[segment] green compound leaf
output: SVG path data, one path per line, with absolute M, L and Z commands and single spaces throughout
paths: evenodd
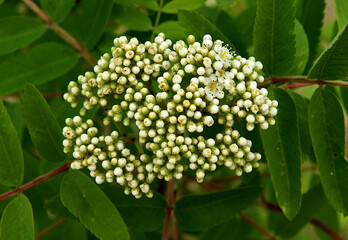
M 16 92 L 20 90 L 24 87 L 26 82 L 29 82 L 38 85 L 49 81 L 64 74 L 74 67 L 78 60 L 79 56 L 74 51 L 62 44 L 52 42 L 48 43 L 44 43 L 36 46 L 23 53 L 13 56 L 6 60 L 0 62 L 0 95 L 3 95 Z
M 328 80 L 343 80 L 347 76 L 348 72 L 348 23 L 341 28 L 341 29 L 334 39 L 332 41 L 327 48 L 318 58 L 315 62 L 313 66 L 310 70 L 308 74 L 308 78 L 314 78 Z
M 278 219 L 274 228 L 275 233 L 280 236 L 286 238 L 292 238 L 318 213 L 318 209 L 322 209 L 326 205 L 327 201 L 322 188 L 321 185 L 319 185 L 309 190 L 306 194 L 303 195 L 302 205 L 300 210 L 297 216 L 292 219 L 290 222 L 286 217 L 282 216 Z
M 194 11 L 180 10 L 179 9 L 178 16 L 178 20 L 180 25 L 186 34 L 186 36 L 190 35 L 191 34 L 195 36 L 197 41 L 202 41 L 203 37 L 205 34 L 209 34 L 212 36 L 213 40 L 219 40 L 217 39 L 223 40 L 224 44 L 228 44 L 233 50 L 237 50 L 235 48 L 228 38 L 218 29 L 207 19 L 205 17 Z
M 193 10 L 197 9 L 203 5 L 205 1 L 206 0 L 174 0 L 169 2 L 163 7 L 162 11 L 166 13 L 177 13 L 179 9 L 188 10 Z
M 296 50 L 295 45 L 295 11 L 294 0 L 258 0 L 257 12 L 254 29 L 254 53 L 257 59 L 263 63 L 264 67 L 264 72 L 271 76 L 281 76 L 287 74 L 294 62 Z
M 7 240 L 34 240 L 34 224 L 33 213 L 32 208 L 30 202 L 25 195 L 21 194 L 10 202 L 5 209 L 2 215 L 0 230 L 0 239 Z
M 2 101 L 0 101 L 0 184 L 8 186 L 20 186 L 22 182 L 23 178 L 24 170 L 24 164 L 23 155 L 20 143 L 17 134 L 16 130 L 10 118 Z
M 53 21 L 54 22 L 58 23 L 64 20 L 64 19 L 68 14 L 72 8 L 75 4 L 75 0 L 40 0 L 40 3 L 43 9 L 47 14 Z
M 178 201 L 174 211 L 180 228 L 187 231 L 194 231 L 203 230 L 209 227 L 215 226 L 228 220 L 236 214 L 244 210 L 252 204 L 259 196 L 262 190 L 260 187 L 240 187 L 242 188 L 202 195 L 185 196 Z
M 137 10 L 133 8 L 121 6 L 118 6 L 116 9 L 114 18 L 116 22 L 132 30 L 139 31 L 147 31 L 152 30 L 152 23 L 150 18 L 144 13 Z
M 47 26 L 36 19 L 22 16 L 14 16 L 12 17 L 8 17 L 0 19 L 0 55 L 7 54 L 12 52 L 23 47 L 41 37 L 47 29 Z
M 40 92 L 35 86 L 31 84 L 27 84 L 23 93 L 22 98 L 23 112 L 26 122 L 32 141 L 42 157 L 49 161 L 55 162 L 64 161 L 65 157 L 63 153 L 63 149 L 62 144 L 63 139 L 60 127 L 52 111 L 46 101 L 43 97 Z
M 77 171 L 69 171 L 62 180 L 60 193 L 62 202 L 69 210 L 73 214 L 80 219 L 81 223 L 83 223 L 87 229 L 97 237 L 103 240 L 126 240 L 130 238 L 127 228 L 116 208 L 100 188 L 95 185 L 89 178 L 82 173 Z
M 297 18 L 301 23 L 307 35 L 309 46 L 309 57 L 308 62 L 306 68 L 306 73 L 312 65 L 317 55 L 318 48 L 320 35 L 323 22 L 325 5 L 325 0 L 297 0 L 296 10 L 296 14 Z
M 88 49 L 93 48 L 97 43 L 101 37 L 103 33 L 108 20 L 112 9 L 113 1 L 109 0 L 84 0 L 80 1 L 76 8 L 72 11 L 71 17 L 66 18 L 67 21 L 66 28 L 71 31 L 82 44 Z
M 309 128 L 314 150 L 316 157 L 322 185 L 326 196 L 334 208 L 340 212 L 348 215 L 348 163 L 345 157 L 345 128 L 343 111 L 339 101 L 335 95 L 329 90 L 319 88 L 313 95 L 309 105 Z
M 276 123 L 274 126 L 270 126 L 269 129 L 260 131 L 263 145 L 273 185 L 275 190 L 278 203 L 286 217 L 291 220 L 299 211 L 301 204 L 301 159 L 300 140 L 296 107 L 294 102 L 287 92 L 279 88 L 270 88 L 270 96 L 275 98 L 279 103 L 277 116 L 275 117 Z
M 163 224 L 163 220 L 165 217 L 165 211 L 167 204 L 164 198 L 160 195 L 155 193 L 153 198 L 143 197 L 139 199 L 134 198 L 134 196 L 124 194 L 124 187 L 119 187 L 112 186 L 108 187 L 104 187 L 104 191 L 117 208 L 125 222 L 128 228 L 133 230 L 140 231 L 150 232 L 161 228 Z
M 288 92 L 293 100 L 295 104 L 297 112 L 297 116 L 299 128 L 300 135 L 301 149 L 302 156 L 306 155 L 314 160 L 315 158 L 311 140 L 309 131 L 308 118 L 308 102 L 300 95 L 294 92 L 289 90 Z M 302 159 L 305 160 L 305 158 Z
M 289 75 L 301 75 L 304 71 L 305 70 L 309 55 L 309 48 L 308 43 L 307 36 L 301 24 L 298 20 L 295 21 L 296 49 L 296 53 L 294 63 L 289 72 Z
M 174 41 L 177 40 L 181 40 L 186 38 L 187 36 L 183 32 L 178 21 L 167 21 L 162 23 L 157 27 L 156 32 L 158 33 L 162 32 L 165 34 L 166 38 L 168 38 Z
M 344 0 L 335 0 L 335 7 L 336 11 L 337 21 L 339 28 L 342 28 L 348 21 L 348 1 Z

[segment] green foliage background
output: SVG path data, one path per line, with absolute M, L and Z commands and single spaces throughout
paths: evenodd
M 211 34 L 214 39 L 220 39 L 244 57 L 254 56 L 264 64 L 264 73 L 271 98 L 279 101 L 279 113 L 276 118 L 277 123 L 266 131 L 257 131 L 243 134 L 253 141 L 253 149 L 263 154 L 263 165 L 257 170 L 238 178 L 225 169 L 218 169 L 200 186 L 188 177 L 176 183 L 177 201 L 174 211 L 179 230 L 179 239 L 266 239 L 270 237 L 255 226 L 280 239 L 340 239 L 323 231 L 318 222 L 329 228 L 344 239 L 348 239 L 347 219 L 343 216 L 348 215 L 348 163 L 346 157 L 345 117 L 348 106 L 348 0 L 327 1 L 321 0 L 159 0 L 1 0 L 0 5 L 0 183 L 0 209 L 1 215 L 0 238 L 6 240 L 49 239 L 125 239 L 146 240 L 161 239 L 164 219 L 169 206 L 165 197 L 165 185 L 160 181 L 153 199 L 137 199 L 124 195 L 121 187 L 105 184 L 100 187 L 82 172 L 66 171 L 70 157 L 63 154 L 61 129 L 66 117 L 76 116 L 76 110 L 71 108 L 61 97 L 70 81 L 93 67 L 93 62 L 110 49 L 114 38 L 123 35 L 137 38 L 142 42 L 152 39 L 156 33 L 164 32 L 171 40 L 184 40 L 192 33 L 199 42 L 206 33 Z M 31 181 L 51 171 L 53 177 L 46 181 L 42 179 Z M 41 9 L 35 13 L 30 7 L 33 2 Z M 95 110 L 89 117 L 100 118 Z M 309 86 L 299 88 L 298 82 Z M 12 189 L 16 194 L 6 197 Z M 283 90 L 286 85 L 295 88 Z M 240 127 L 242 132 L 243 123 L 237 123 Z

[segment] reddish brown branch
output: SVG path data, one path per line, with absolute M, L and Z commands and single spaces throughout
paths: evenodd
M 174 208 L 176 204 L 175 190 L 174 185 L 175 181 L 173 178 L 172 180 L 168 182 L 167 196 L 168 206 L 166 209 L 166 216 L 164 221 L 164 225 L 162 237 L 162 240 L 169 240 L 169 227 L 170 219 L 172 216 L 173 224 L 173 234 L 174 240 L 177 240 L 178 238 L 177 225 L 175 217 L 172 213 L 172 211 Z
M 63 95 L 63 93 L 59 92 L 54 92 L 52 93 L 42 93 L 42 94 L 45 99 L 56 98 L 61 98 Z M 1 96 L 0 99 L 19 99 L 21 98 L 21 94 L 8 94 L 10 95 Z
M 45 235 L 54 229 L 62 224 L 68 220 L 66 219 L 62 218 L 64 219 L 60 219 L 57 221 L 48 226 L 36 234 L 35 237 L 36 240 L 41 238 L 41 237 Z
M 348 87 L 348 83 L 347 82 L 339 81 L 329 81 L 318 79 L 308 79 L 307 77 L 303 76 L 291 76 L 287 77 L 273 77 L 269 79 L 264 83 L 259 85 L 262 86 L 267 86 L 271 84 L 284 83 L 289 84 L 287 85 L 282 86 L 282 88 L 295 88 L 302 87 L 315 84 L 324 85 L 330 85 L 335 86 Z
M 80 52 L 81 54 L 91 66 L 97 65 L 91 53 L 83 47 L 81 43 L 80 43 L 71 35 L 65 30 L 51 20 L 45 12 L 40 8 L 31 0 L 21 0 L 33 11 L 45 22 L 46 22 L 49 27 L 59 36 L 71 46 Z
M 257 223 L 252 219 L 250 217 L 243 213 L 240 213 L 239 216 L 245 220 L 251 225 L 258 230 L 265 236 L 272 240 L 276 240 L 276 237 L 270 234 L 267 230 L 263 228 Z
M 329 235 L 332 239 L 337 240 L 345 240 L 340 236 L 332 229 L 328 226 L 326 225 L 322 222 L 316 219 L 313 219 L 309 222 L 312 224 L 321 229 Z M 265 206 L 270 209 L 278 212 L 282 213 L 282 211 L 280 207 L 274 204 L 268 202 L 265 198 L 263 194 L 261 194 L 261 199 Z
M 57 175 L 69 169 L 70 165 L 70 163 L 67 163 L 52 171 L 40 176 L 33 180 L 25 184 L 18 188 L 16 188 L 8 192 L 4 193 L 0 195 L 0 200 L 10 197 L 14 195 L 25 191 L 30 188 L 40 184 Z

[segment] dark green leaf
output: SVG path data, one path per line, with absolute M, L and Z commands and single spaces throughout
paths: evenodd
M 40 238 L 40 240 L 88 240 L 87 232 L 83 225 L 84 224 L 82 224 L 76 220 L 70 220 L 70 219 L 65 222 L 49 232 Z
M 238 213 L 244 210 L 252 204 L 259 196 L 262 190 L 260 187 L 242 187 L 242 188 L 225 191 L 203 195 L 199 195 L 185 196 L 178 201 L 175 210 L 175 214 L 180 228 L 187 231 L 194 231 L 201 230 L 223 223 Z
M 292 219 L 290 222 L 286 217 L 282 216 L 278 219 L 274 230 L 276 234 L 280 236 L 285 238 L 289 238 L 293 237 L 318 213 L 318 209 L 321 209 L 327 202 L 321 184 L 309 190 L 306 194 L 303 195 L 302 205 L 300 210 L 297 216 Z
M 342 28 L 348 21 L 348 2 L 345 0 L 335 0 L 335 5 L 337 20 L 339 28 Z
M 163 220 L 165 217 L 165 211 L 167 204 L 164 198 L 160 195 L 155 193 L 153 198 L 149 199 L 150 198 L 145 197 L 138 199 L 134 198 L 134 196 L 126 195 L 124 193 L 123 187 L 108 186 L 110 187 L 104 187 L 104 191 L 116 206 L 127 226 L 133 230 L 141 231 L 145 231 L 147 232 L 159 229 L 163 224 Z
M 4 105 L 1 100 L 0 102 L 0 160 L 0 184 L 8 186 L 20 186 L 22 182 L 24 171 L 24 164 L 23 155 L 20 143 L 18 138 L 17 133 L 12 123 Z
M 31 205 L 29 201 L 25 195 L 21 194 L 10 202 L 5 209 L 3 213 L 1 221 L 0 234 L 0 239 L 7 240 L 29 240 L 34 239 L 34 226 L 33 213 Z
M 306 68 L 306 72 L 309 70 L 317 56 L 318 47 L 319 43 L 319 38 L 321 33 L 321 29 L 324 16 L 325 0 L 297 0 L 297 7 L 296 12 L 297 18 L 301 23 L 307 35 L 308 42 L 309 46 L 309 55 L 308 62 Z
M 314 78 L 328 80 L 343 80 L 347 76 L 348 72 L 348 57 L 347 59 L 348 51 L 348 24 L 344 25 L 339 32 L 327 48 L 318 58 L 315 62 L 313 66 L 310 70 L 308 74 L 308 78 Z
M 166 38 L 168 38 L 174 41 L 177 40 L 182 40 L 186 38 L 187 37 L 183 32 L 178 22 L 176 21 L 168 21 L 161 23 L 157 28 L 157 33 L 163 32 L 165 34 Z
M 206 0 L 174 0 L 169 2 L 164 6 L 162 11 L 168 13 L 177 13 L 179 9 L 189 10 L 193 10 L 197 9 L 203 5 L 205 1 Z
M 275 98 L 279 103 L 277 116 L 275 117 L 276 123 L 274 126 L 270 126 L 268 130 L 261 130 L 261 136 L 266 156 L 271 177 L 279 205 L 282 209 L 287 218 L 291 220 L 295 216 L 299 210 L 301 205 L 301 160 L 300 141 L 296 107 L 294 102 L 287 92 L 279 88 L 270 88 L 270 96 Z
M 67 15 L 75 4 L 75 0 L 40 0 L 40 3 L 43 9 L 52 20 L 57 23 L 61 22 Z
M 115 239 L 125 240 L 130 239 L 130 237 L 126 227 L 119 213 L 115 207 L 105 194 L 86 176 L 82 173 L 77 171 L 72 171 L 66 174 L 61 184 L 61 199 L 64 205 L 84 224 L 86 228 L 90 230 L 94 235 L 103 240 L 117 240 Z
M 63 138 L 62 135 L 61 130 L 55 117 L 52 111 L 46 101 L 43 97 L 39 91 L 35 86 L 31 84 L 27 84 L 24 91 L 22 96 L 23 112 L 26 122 L 32 141 L 39 152 L 41 156 L 50 161 L 57 162 L 66 160 L 63 152 L 62 142 Z
M 279 0 L 258 0 L 257 12 L 254 29 L 254 51 L 255 57 L 263 63 L 265 73 L 271 76 L 281 76 L 287 74 L 294 62 L 296 50 L 295 45 L 295 11 L 294 0 L 289 0 L 285 1 Z
M 115 16 L 114 18 L 116 22 L 132 30 L 141 31 L 147 31 L 152 30 L 152 23 L 150 18 L 144 13 L 132 8 L 128 7 L 118 6 L 115 10 Z
M 346 87 L 340 87 L 340 93 L 342 101 L 346 111 L 347 114 L 348 112 L 348 88 Z
M 328 198 L 334 208 L 340 212 L 348 215 L 348 203 L 346 199 L 348 199 L 348 163 L 345 157 L 345 129 L 343 111 L 339 101 L 335 95 L 329 90 L 319 88 L 313 95 L 309 105 L 309 128 L 314 150 L 316 157 L 322 185 L 327 198 Z
M 30 43 L 41 37 L 46 30 L 47 26 L 36 19 L 22 16 L 14 16 L 0 19 L 0 55 L 10 53 L 25 46 Z
M 304 71 L 308 60 L 309 54 L 309 48 L 308 43 L 307 36 L 301 24 L 297 19 L 295 22 L 296 53 L 294 63 L 289 72 L 289 75 L 301 75 Z
M 209 229 L 204 232 L 202 236 L 201 240 L 213 240 L 232 239 L 238 239 L 240 230 L 241 228 L 241 220 L 238 218 L 233 218 L 228 221 L 224 223 Z
M 72 12 L 71 17 L 66 18 L 67 22 L 64 22 L 67 29 L 71 31 L 82 44 L 88 49 L 93 48 L 97 43 L 103 33 L 111 12 L 113 1 L 109 0 L 84 0 L 80 1 L 76 8 Z
M 23 131 L 23 119 L 21 106 L 20 102 L 15 102 L 13 103 L 6 103 L 5 105 L 7 109 L 8 113 L 15 128 L 17 132 L 20 142 L 21 142 Z
M 202 41 L 203 37 L 205 34 L 209 34 L 212 36 L 213 40 L 218 40 L 218 39 L 222 40 L 225 44 L 228 44 L 231 48 L 235 50 L 235 48 L 226 36 L 218 29 L 208 20 L 204 17 L 195 11 L 179 10 L 178 15 L 178 20 L 180 25 L 186 34 L 187 36 L 191 34 L 195 36 L 196 37 L 196 41 Z
M 311 140 L 309 131 L 308 120 L 308 102 L 300 95 L 294 92 L 289 90 L 288 92 L 293 100 L 295 104 L 297 112 L 297 117 L 300 135 L 301 148 L 301 152 L 303 155 L 305 154 L 313 160 L 315 160 L 315 158 Z
M 159 8 L 157 1 L 155 0 L 133 0 L 135 3 L 140 5 L 146 8 L 153 10 L 158 10 L 158 6 Z
M 64 74 L 74 67 L 78 60 L 78 55 L 71 49 L 61 44 L 52 42 L 53 43 L 45 43 L 38 45 L 31 49 L 23 53 L 11 57 L 4 61 L 0 62 L 0 95 L 12 93 L 21 90 L 24 86 L 26 81 L 35 84 L 42 84 Z

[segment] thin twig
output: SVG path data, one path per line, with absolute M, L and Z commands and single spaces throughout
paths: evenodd
M 309 79 L 305 76 L 289 76 L 287 77 L 274 77 L 267 79 L 264 83 L 259 85 L 260 86 L 267 86 L 273 84 L 281 83 L 285 83 L 289 85 L 285 86 L 281 86 L 284 88 L 293 88 L 302 87 L 315 84 L 324 85 L 339 86 L 344 87 L 348 87 L 348 83 L 343 81 L 328 81 L 320 79 Z
M 272 240 L 276 240 L 276 237 L 270 234 L 267 230 L 263 228 L 257 223 L 252 219 L 250 217 L 243 213 L 239 213 L 239 216 L 245 220 L 251 225 L 258 230 L 265 236 Z
M 40 8 L 31 0 L 21 0 L 33 11 L 45 22 L 46 22 L 49 27 L 59 36 L 71 46 L 80 52 L 81 55 L 85 58 L 88 63 L 92 66 L 96 65 L 96 63 L 92 55 L 88 50 L 84 48 L 80 42 L 79 42 L 71 35 L 64 29 L 52 21 L 44 11 Z
M 37 240 L 51 231 L 62 224 L 68 220 L 63 218 L 62 218 L 48 226 L 42 230 L 38 232 L 35 236 L 35 240 Z
M 328 226 L 322 222 L 316 219 L 313 219 L 309 222 L 312 224 L 321 229 L 329 235 L 332 239 L 337 240 L 345 240 L 340 236 L 332 229 Z M 270 203 L 266 200 L 264 195 L 262 193 L 261 195 L 261 199 L 265 206 L 270 209 L 278 212 L 282 213 L 282 211 L 280 207 L 272 203 Z
M 7 192 L 0 195 L 0 200 L 10 197 L 14 195 L 25 191 L 30 188 L 40 184 L 57 175 L 69 169 L 70 165 L 70 163 L 65 163 L 65 164 L 58 168 L 52 171 L 40 176 L 29 182 L 25 184 L 20 187 Z
M 42 94 L 45 99 L 56 98 L 61 98 L 63 95 L 63 93 L 59 92 L 53 92 L 51 93 L 42 93 Z M 21 94 L 11 94 L 3 96 L 2 97 L 1 95 L 0 100 L 15 99 L 19 99 L 21 98 Z
M 176 202 L 175 196 L 174 179 L 173 179 L 168 182 L 167 197 L 168 205 L 166 209 L 166 216 L 164 221 L 164 225 L 162 237 L 162 240 L 169 240 L 169 225 L 171 216 L 172 216 L 173 222 L 173 235 L 175 239 L 176 240 L 177 240 L 178 233 L 174 231 L 177 231 L 177 226 L 174 227 L 174 221 L 176 226 L 176 220 L 174 215 L 172 215 L 172 210 L 174 209 Z
M 158 9 L 156 18 L 152 33 L 151 37 L 151 41 L 155 40 L 154 39 L 155 34 L 157 30 L 157 29 L 160 19 L 163 6 L 163 2 L 165 1 L 161 0 L 160 0 L 159 7 Z

